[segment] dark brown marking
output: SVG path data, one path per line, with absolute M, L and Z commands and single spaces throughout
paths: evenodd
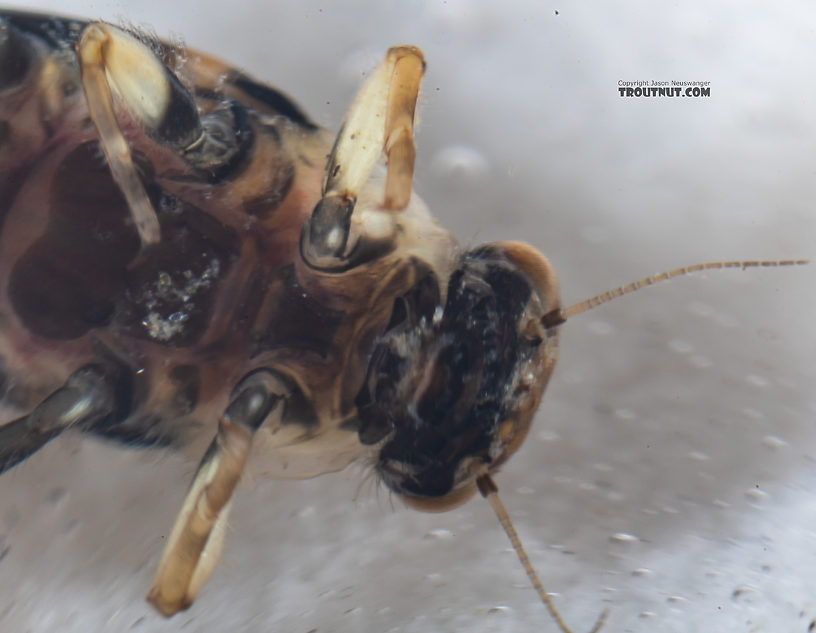
M 20 85 L 28 73 L 34 53 L 31 45 L 20 31 L 11 25 L 6 20 L 0 19 L 0 90 L 5 90 Z
M 329 308 L 307 293 L 297 279 L 293 265 L 289 265 L 282 269 L 279 276 L 280 285 L 274 284 L 270 290 L 275 294 L 275 308 L 259 336 L 256 354 L 266 350 L 289 348 L 313 352 L 325 358 L 334 343 L 334 335 L 343 318 L 343 313 Z
M 176 365 L 170 372 L 170 378 L 174 381 L 176 388 L 176 392 L 173 398 L 173 412 L 181 416 L 191 413 L 195 408 L 199 400 L 200 380 L 200 371 L 198 367 L 194 365 Z
M 265 106 L 274 113 L 280 114 L 294 123 L 311 131 L 319 129 L 303 112 L 294 102 L 281 92 L 269 86 L 259 83 L 244 73 L 234 72 L 228 79 L 229 83 L 244 92 L 247 96 Z
M 278 209 L 280 205 L 289 193 L 295 181 L 295 171 L 294 166 L 288 162 L 285 166 L 278 170 L 276 178 L 272 185 L 264 194 L 246 201 L 244 204 L 244 210 L 247 215 L 263 220 L 269 218 Z
M 69 153 L 55 175 L 51 185 L 49 217 L 47 230 L 14 265 L 10 275 L 9 294 L 13 307 L 23 323 L 30 331 L 42 337 L 54 339 L 71 339 L 81 336 L 91 328 L 104 325 L 113 314 L 115 297 L 121 294 L 125 286 L 124 268 L 139 250 L 138 236 L 129 226 L 129 211 L 126 203 L 103 161 L 99 157 L 98 145 L 89 142 Z

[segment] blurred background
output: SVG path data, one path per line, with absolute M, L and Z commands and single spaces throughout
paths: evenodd
M 288 92 L 321 125 L 336 129 L 363 77 L 393 44 L 418 44 L 428 59 L 419 126 L 416 189 L 443 223 L 467 246 L 498 239 L 525 239 L 548 255 L 560 276 L 563 301 L 569 304 L 651 273 L 704 260 L 816 257 L 816 82 L 816 9 L 808 0 L 782 2 L 518 1 L 375 2 L 259 1 L 63 1 L 17 3 L 16 7 L 124 22 L 219 56 Z M 561 357 L 528 441 L 497 478 L 506 505 L 547 589 L 576 633 L 587 631 L 605 606 L 611 609 L 608 631 L 807 631 L 816 614 L 813 580 L 816 570 L 816 428 L 814 300 L 815 266 L 794 269 L 712 272 L 659 285 L 574 318 L 562 327 Z M 144 601 L 164 541 L 194 470 L 194 461 L 66 436 L 0 478 L 0 632 L 175 631 L 390 632 L 555 630 L 486 503 L 476 499 L 449 514 L 421 515 L 368 483 L 361 467 L 303 482 L 253 481 L 240 485 L 222 563 L 192 609 L 165 622 Z M 711 81 L 709 98 L 621 98 L 617 81 Z

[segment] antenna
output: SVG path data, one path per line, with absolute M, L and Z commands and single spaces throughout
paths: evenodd
M 541 318 L 541 322 L 547 330 L 565 322 L 570 318 L 621 296 L 634 292 L 642 288 L 677 277 L 700 271 L 716 269 L 738 269 L 798 266 L 811 263 L 807 258 L 796 260 L 761 260 L 725 261 L 702 263 L 674 269 L 656 274 L 612 289 L 599 295 L 564 308 L 558 308 L 547 313 Z M 556 624 L 562 633 L 572 633 L 560 615 L 550 597 L 544 589 L 525 551 L 509 516 L 498 494 L 498 488 L 491 476 L 485 473 L 475 480 L 480 492 L 489 502 L 512 545 L 533 586 Z M 597 633 L 606 623 L 609 611 L 605 609 L 598 618 L 590 633 Z
M 634 292 L 644 287 L 677 277 L 704 270 L 737 268 L 743 270 L 748 268 L 771 267 L 781 267 L 805 265 L 811 262 L 807 258 L 797 260 L 767 260 L 725 261 L 702 263 L 674 269 L 656 274 L 622 286 L 617 287 L 591 298 L 572 305 L 566 308 L 558 308 L 547 313 L 541 319 L 543 325 L 548 329 L 563 323 L 569 318 L 626 294 Z
M 489 502 L 512 545 L 533 586 L 558 627 L 564 633 L 572 633 L 571 629 L 566 625 L 540 581 L 533 567 L 508 514 L 498 494 L 498 488 L 491 476 L 486 474 L 477 478 L 476 483 L 480 493 Z M 597 633 L 605 625 L 609 611 L 605 609 L 598 618 L 590 633 Z

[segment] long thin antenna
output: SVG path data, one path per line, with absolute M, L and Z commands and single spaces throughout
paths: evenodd
M 513 547 L 533 586 L 558 627 L 564 633 L 572 633 L 571 629 L 566 625 L 540 581 L 521 542 L 509 516 L 498 494 L 498 487 L 490 475 L 482 475 L 475 481 L 482 496 L 488 500 Z M 600 615 L 590 633 L 597 633 L 605 625 L 609 610 L 605 609 Z
M 642 279 L 613 289 L 591 298 L 572 305 L 566 308 L 559 308 L 546 314 L 542 318 L 542 323 L 547 329 L 561 324 L 569 318 L 605 303 L 623 295 L 631 293 L 644 287 L 677 277 L 704 270 L 737 268 L 744 270 L 748 268 L 793 266 L 809 264 L 811 260 L 805 259 L 797 260 L 771 260 L 725 261 L 704 263 L 678 268 L 651 276 Z

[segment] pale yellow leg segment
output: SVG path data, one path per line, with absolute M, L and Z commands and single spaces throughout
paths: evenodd
M 329 160 L 323 197 L 336 196 L 354 200 L 370 176 L 375 165 L 384 151 L 388 157 L 386 188 L 383 206 L 389 210 L 401 210 L 410 200 L 414 162 L 413 124 L 420 83 L 425 70 L 425 62 L 420 50 L 414 47 L 405 46 L 390 48 L 385 59 L 362 86 L 352 105 Z
M 160 121 L 169 100 L 165 70 L 150 49 L 123 31 L 105 24 L 92 24 L 86 28 L 77 47 L 83 85 L 90 116 L 99 133 L 100 143 L 115 181 L 126 198 L 143 248 L 159 243 L 160 237 L 159 221 L 140 180 L 132 159 L 129 147 L 116 118 L 111 90 L 112 86 L 138 120 L 150 124 Z
M 421 51 L 414 47 L 404 46 L 389 49 L 385 59 L 365 82 L 355 98 L 329 157 L 321 197 L 302 233 L 301 251 L 305 261 L 316 270 L 338 272 L 382 256 L 395 246 L 399 232 L 396 212 L 405 209 L 410 203 L 415 154 L 413 135 L 415 109 L 425 64 Z M 387 159 L 387 172 L 383 201 L 378 205 L 368 198 L 363 210 L 355 210 L 358 198 L 384 153 Z
M 389 56 L 394 55 L 396 59 L 391 79 L 386 115 L 385 130 L 386 135 L 385 150 L 388 160 L 384 205 L 386 209 L 397 210 L 405 208 L 410 200 L 415 157 L 414 134 L 413 128 L 420 83 L 426 65 L 420 51 L 412 47 L 401 47 L 389 50 Z
M 223 543 L 230 500 L 249 457 L 254 432 L 262 425 L 271 421 L 267 418 L 273 410 L 282 411 L 277 405 L 288 392 L 278 376 L 267 370 L 258 370 L 245 376 L 239 383 L 229 405 L 219 421 L 218 432 L 202 461 L 166 544 L 153 585 L 147 596 L 148 601 L 161 613 L 168 617 L 191 606 L 198 592 L 210 577 L 219 559 Z M 279 414 L 275 422 L 280 423 Z
M 228 503 L 238 482 L 250 452 L 252 434 L 250 430 L 222 418 L 215 442 L 199 469 L 178 516 L 164 550 L 154 582 L 147 599 L 163 615 L 170 616 L 192 604 L 199 590 L 211 575 L 220 556 L 228 509 Z

